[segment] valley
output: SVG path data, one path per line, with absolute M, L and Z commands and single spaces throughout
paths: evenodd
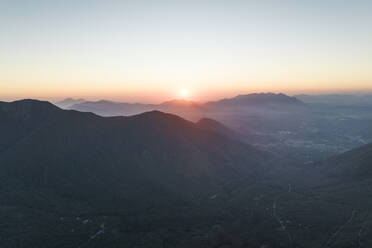
M 269 121 L 263 111 L 280 111 L 276 109 L 260 109 L 261 117 L 253 121 L 250 112 L 244 115 L 237 111 L 233 118 L 226 119 L 227 113 L 219 114 L 223 124 L 211 119 L 205 119 L 195 123 L 171 114 L 154 111 L 128 117 L 101 117 L 93 114 L 60 109 L 49 103 L 30 100 L 0 104 L 1 134 L 3 138 L 0 144 L 0 220 L 0 243 L 2 247 L 184 247 L 369 247 L 371 243 L 372 221 L 370 213 L 372 204 L 371 144 L 343 153 L 343 149 L 360 146 L 359 141 L 343 144 L 345 133 L 342 129 L 352 130 L 348 135 L 368 134 L 368 114 L 363 115 L 357 123 L 355 118 L 350 122 L 366 129 L 352 129 L 336 115 L 323 122 L 314 120 L 314 116 L 301 120 L 302 113 L 309 110 L 309 106 L 279 112 L 275 120 Z M 337 129 L 329 134 L 331 146 L 337 143 L 340 149 L 328 150 L 322 145 L 318 155 L 314 146 L 296 145 L 294 140 L 309 136 L 313 141 L 325 139 L 324 126 Z M 253 131 L 274 130 L 269 143 L 266 134 L 252 135 Z M 243 129 L 230 129 L 240 118 L 244 119 L 239 125 L 249 127 L 249 132 Z M 312 127 L 297 125 L 300 123 L 312 123 Z M 325 119 L 329 112 L 323 110 Z M 336 133 L 343 137 L 338 140 Z

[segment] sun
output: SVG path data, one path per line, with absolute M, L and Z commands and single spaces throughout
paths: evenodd
M 180 95 L 183 97 L 187 97 L 189 95 L 189 91 L 186 89 L 181 89 L 180 91 Z

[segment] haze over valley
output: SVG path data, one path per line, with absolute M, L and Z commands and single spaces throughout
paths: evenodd
M 21 247 L 26 243 L 31 247 L 69 247 L 78 245 L 113 247 L 117 245 L 155 247 L 211 247 L 223 245 L 230 247 L 260 246 L 275 247 L 312 247 L 326 244 L 330 246 L 371 244 L 369 227 L 372 223 L 369 216 L 371 177 L 371 145 L 363 145 L 371 140 L 369 105 L 328 106 L 320 104 L 312 105 L 282 94 L 250 94 L 203 104 L 184 101 L 172 101 L 157 105 L 135 104 L 148 111 L 137 115 L 104 117 L 92 113 L 61 109 L 51 103 L 34 100 L 25 100 L 0 103 L 1 142 L 0 147 L 2 220 L 8 224 L 0 229 L 4 235 L 1 241 L 4 247 Z M 116 111 L 126 111 L 129 104 L 101 101 L 94 103 L 80 101 L 64 108 L 84 107 L 92 112 L 107 110 L 101 115 L 110 115 Z M 201 118 L 193 122 L 173 114 L 178 113 L 190 119 Z M 155 109 L 167 108 L 171 115 Z
M 78 102 L 72 101 L 68 107 L 62 101 L 55 104 L 63 108 L 93 113 L 103 116 L 130 115 L 137 114 L 147 111 L 157 110 L 176 114 L 195 122 L 202 118 L 207 118 L 216 120 L 239 134 L 239 139 L 249 144 L 255 145 L 261 149 L 273 152 L 285 153 L 289 156 L 306 163 L 311 163 L 317 160 L 349 150 L 368 143 L 372 142 L 371 127 L 372 114 L 370 110 L 372 105 L 372 95 L 300 95 L 291 97 L 284 94 L 264 93 L 254 93 L 208 102 L 201 103 L 185 99 L 168 101 L 158 104 L 149 104 L 116 102 L 103 100 L 94 102 L 78 100 Z

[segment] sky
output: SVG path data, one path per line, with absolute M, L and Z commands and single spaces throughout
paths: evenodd
M 316 0 L 259 0 L 255 1 L 221 0 L 206 1 L 202 0 L 172 1 L 140 0 L 125 1 L 103 0 L 0 0 L 0 100 L 11 100 L 23 98 L 34 98 L 54 100 L 70 97 L 81 97 L 92 100 L 105 99 L 135 102 L 155 102 L 181 97 L 180 93 L 187 90 L 189 99 L 202 101 L 252 92 L 283 92 L 288 94 L 342 92 L 372 92 L 372 1 Z

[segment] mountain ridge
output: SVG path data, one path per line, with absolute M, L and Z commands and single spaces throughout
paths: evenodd
M 274 94 L 276 93 L 251 93 L 253 94 L 239 95 L 232 98 L 227 98 L 216 101 L 214 101 L 206 103 L 208 105 L 223 105 L 221 106 L 231 107 L 239 105 L 266 105 L 275 104 L 296 105 L 303 104 L 303 102 L 294 97 L 291 97 L 286 95 L 282 93 Z
M 302 106 L 304 103 L 296 98 L 295 97 L 291 97 L 281 93 L 277 94 L 271 93 L 252 93 L 254 94 L 239 95 L 232 98 L 227 98 L 215 101 L 205 102 L 207 103 L 201 103 L 194 101 L 182 99 L 176 99 L 156 104 L 151 104 L 133 103 L 109 101 L 105 100 L 93 101 L 87 101 L 74 104 L 66 109 L 72 109 L 84 112 L 92 112 L 102 116 L 131 115 L 153 110 L 158 110 L 181 115 L 185 117 L 192 115 L 194 119 L 208 112 L 219 111 L 225 108 L 242 107 L 246 107 L 250 106 L 267 108 L 268 107 L 277 107 Z
M 0 153 L 0 160 L 2 175 L 8 178 L 16 178 L 23 184 L 38 187 L 53 187 L 59 192 L 70 192 L 69 188 L 74 187 L 74 194 L 79 194 L 84 198 L 91 198 L 94 192 L 109 198 L 121 192 L 120 188 L 125 187 L 133 188 L 137 185 L 147 185 L 144 189 L 136 192 L 140 195 L 149 190 L 149 185 L 156 185 L 169 193 L 176 191 L 175 195 L 189 197 L 198 192 L 210 192 L 226 179 L 237 179 L 243 174 L 254 179 L 263 169 L 264 161 L 268 161 L 266 154 L 248 145 L 234 141 L 212 132 L 206 132 L 198 128 L 195 124 L 180 117 L 158 111 L 152 111 L 129 117 L 102 117 L 92 114 L 60 109 L 50 104 L 35 101 L 28 104 L 37 106 L 41 105 L 50 106 L 53 116 L 43 119 L 35 118 L 28 119 L 35 122 L 34 127 L 15 140 L 3 140 L 4 144 L 8 149 Z M 19 120 L 15 118 L 3 124 L 3 130 L 10 134 L 14 134 L 11 127 Z M 134 192 L 130 193 L 126 191 L 128 196 L 136 198 Z M 112 194 L 103 194 L 104 190 L 112 191 Z M 119 175 L 128 181 L 123 182 Z M 178 185 L 175 189 L 171 184 Z M 18 128 L 13 131 L 18 133 Z M 4 104 L 0 104 L 2 110 Z M 98 182 L 95 178 L 101 178 Z

